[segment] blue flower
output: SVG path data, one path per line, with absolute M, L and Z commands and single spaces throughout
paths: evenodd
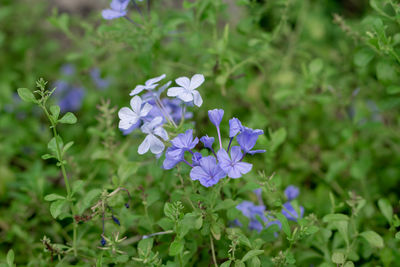
M 183 160 L 183 154 L 181 149 L 174 147 L 168 147 L 165 154 L 165 159 L 163 162 L 163 168 L 167 170 L 174 168 L 177 164 Z
M 209 187 L 214 185 L 219 182 L 218 181 L 226 176 L 225 172 L 219 167 L 217 163 L 215 158 L 212 156 L 208 156 L 200 159 L 200 166 L 196 166 L 191 170 L 190 175 L 191 179 L 194 180 L 199 180 L 202 185 L 206 187 Z
M 98 68 L 94 68 L 90 70 L 90 75 L 93 81 L 99 89 L 104 89 L 108 87 L 109 85 L 109 81 L 110 80 L 101 78 L 100 71 Z
M 181 77 L 176 79 L 175 82 L 180 86 L 178 87 L 173 87 L 168 89 L 167 95 L 171 97 L 177 97 L 183 101 L 186 102 L 193 102 L 196 106 L 200 107 L 202 105 L 203 101 L 200 94 L 196 89 L 197 88 L 204 82 L 204 76 L 201 74 L 196 74 L 190 79 L 187 77 Z
M 211 149 L 212 149 L 212 146 L 214 142 L 214 137 L 208 137 L 208 135 L 202 137 L 201 136 L 200 141 L 203 143 L 204 147 Z
M 298 197 L 299 193 L 299 188 L 295 186 L 291 185 L 290 185 L 285 189 L 284 193 L 287 199 L 290 201 Z
M 249 201 L 243 201 L 243 202 L 237 205 L 236 208 L 241 211 L 244 216 L 250 219 L 249 225 L 248 226 L 250 230 L 256 230 L 259 232 L 265 228 L 267 228 L 273 224 L 277 224 L 281 229 L 281 225 L 280 221 L 269 215 L 267 216 L 265 215 L 266 209 L 264 205 L 258 205 L 258 206 L 253 203 Z M 265 226 L 258 220 L 258 217 L 264 222 Z
M 142 100 L 139 96 L 135 96 L 130 100 L 131 109 L 127 107 L 124 107 L 119 110 L 118 115 L 120 119 L 119 126 L 119 128 L 123 130 L 127 130 L 137 123 L 140 119 L 144 117 L 149 113 L 152 108 L 151 104 L 146 103 L 145 102 L 143 106 L 143 102 Z
M 112 0 L 111 4 L 110 2 L 110 8 L 112 9 L 106 9 L 102 11 L 102 15 L 104 19 L 110 20 L 126 16 L 127 12 L 127 7 L 130 1 L 131 0 Z
M 117 219 L 119 218 L 117 218 L 113 215 L 112 214 L 112 219 L 116 224 L 120 226 L 120 221 Z
M 263 134 L 263 131 L 258 129 L 255 130 L 245 127 L 237 137 L 237 141 L 242 149 L 246 154 L 250 154 L 261 153 L 265 152 L 265 150 L 257 150 L 251 151 L 251 150 L 255 145 L 257 141 L 258 137 L 258 136 Z
M 158 86 L 158 82 L 165 78 L 166 76 L 165 74 L 161 74 L 163 75 L 153 78 L 150 79 L 145 82 L 145 85 L 137 85 L 134 90 L 131 91 L 130 95 L 133 96 L 140 93 L 144 90 L 146 90 L 150 91 L 154 89 Z M 169 87 L 169 84 L 168 85 Z M 165 91 L 165 88 L 164 89 Z
M 243 155 L 241 150 L 239 146 L 234 146 L 231 150 L 231 157 L 229 157 L 228 153 L 223 149 L 219 150 L 217 154 L 219 165 L 227 174 L 229 178 L 239 178 L 244 174 L 248 173 L 252 168 L 252 164 L 244 162 L 241 162 Z
M 208 113 L 210 121 L 218 128 L 222 120 L 224 114 L 224 110 L 220 109 L 212 109 L 214 110 L 209 110 Z
M 105 246 L 106 245 L 106 241 L 104 237 L 102 237 L 101 240 L 101 242 L 100 242 L 102 246 Z
M 174 153 L 178 153 L 181 154 L 192 149 L 198 144 L 199 140 L 196 136 L 193 140 L 193 131 L 191 128 L 184 133 L 178 134 L 178 136 L 171 140 L 173 147 L 177 148 L 176 152 Z
M 244 128 L 241 123 L 239 119 L 235 118 L 231 118 L 233 119 L 229 120 L 229 124 L 230 128 L 229 133 L 229 137 L 232 138 L 235 136 L 244 129 Z
M 292 202 L 285 202 L 287 203 L 283 204 L 282 214 L 289 220 L 297 221 L 298 218 L 302 218 L 304 213 L 304 207 L 300 206 L 299 205 L 300 216 L 297 212 L 291 203 Z
M 195 166 L 200 166 L 200 159 L 202 158 L 202 154 L 198 152 L 195 152 L 192 156 L 192 165 Z
M 150 122 L 145 122 L 141 128 L 141 131 L 147 135 L 143 142 L 140 145 L 138 149 L 138 153 L 142 155 L 143 154 L 147 152 L 149 150 L 154 154 L 159 154 L 164 150 L 165 146 L 164 144 L 158 137 L 162 138 L 164 141 L 168 140 L 168 134 L 162 126 L 162 117 L 156 117 Z M 137 97 L 139 96 L 134 96 Z

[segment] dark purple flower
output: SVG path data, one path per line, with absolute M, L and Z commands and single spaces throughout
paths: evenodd
M 211 149 L 212 149 L 212 146 L 214 142 L 214 137 L 208 137 L 208 135 L 202 137 L 201 136 L 200 141 L 203 143 L 204 147 Z
M 244 128 L 242 132 L 237 136 L 237 141 L 244 152 L 247 154 L 261 153 L 261 151 L 266 152 L 262 150 L 258 150 L 252 151 L 251 150 L 255 145 L 258 138 L 258 136 L 263 134 L 263 131 L 258 129 L 254 130 L 249 128 Z
M 102 237 L 101 240 L 101 245 L 104 246 L 106 245 L 106 241 L 104 237 Z
M 291 185 L 290 185 L 285 189 L 284 193 L 287 199 L 290 201 L 298 197 L 299 193 L 299 188 L 295 186 Z
M 239 178 L 244 174 L 248 173 L 252 168 L 252 164 L 244 162 L 241 162 L 243 155 L 241 150 L 239 146 L 234 146 L 231 150 L 231 157 L 229 157 L 228 153 L 223 149 L 219 150 L 217 154 L 219 165 L 227 174 L 229 178 Z
M 116 224 L 120 226 L 120 221 L 117 219 L 119 218 L 117 218 L 113 215 L 112 214 L 112 219 Z
M 191 170 L 190 175 L 191 179 L 194 180 L 199 180 L 202 185 L 206 187 L 209 187 L 214 185 L 219 182 L 218 181 L 226 176 L 225 172 L 219 167 L 217 163 L 215 158 L 212 156 L 208 156 L 200 159 L 200 166 L 196 166 Z
M 229 124 L 230 128 L 229 133 L 229 137 L 231 138 L 235 136 L 244 129 L 239 119 L 235 118 L 231 118 L 233 119 L 229 120 Z
M 195 152 L 192 157 L 192 165 L 195 166 L 200 166 L 200 159 L 202 158 L 202 154 L 198 152 Z
M 208 113 L 210 121 L 211 121 L 218 129 L 224 114 L 224 110 L 220 109 L 212 109 L 214 110 L 209 110 Z
M 298 218 L 302 218 L 304 213 L 304 207 L 300 206 L 299 205 L 300 217 L 299 215 L 291 203 L 292 202 L 286 202 L 283 206 L 281 213 L 289 220 L 297 221 Z

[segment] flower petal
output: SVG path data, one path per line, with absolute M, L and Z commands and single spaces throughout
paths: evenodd
M 144 117 L 145 116 L 152 110 L 153 106 L 151 104 L 147 103 L 145 103 L 145 104 L 141 109 L 140 113 L 140 117 Z
M 195 90 L 193 90 L 192 93 L 194 101 L 194 104 L 199 107 L 202 105 L 203 101 L 201 96 L 199 92 Z
M 158 154 L 162 152 L 164 150 L 165 146 L 163 142 L 159 139 L 153 135 L 149 135 L 150 137 L 150 149 L 153 154 Z
M 125 16 L 127 12 L 125 11 L 117 11 L 110 9 L 106 9 L 102 11 L 102 16 L 104 19 L 111 20 L 117 18 L 119 18 Z
M 130 1 L 131 0 L 112 0 L 112 2 L 110 4 L 111 9 L 115 10 L 116 11 L 121 11 L 126 9 Z
M 133 112 L 134 112 L 139 116 L 141 108 L 142 102 L 142 98 L 141 100 L 140 96 L 135 96 L 131 99 L 130 104 L 131 105 Z
M 186 91 L 184 88 L 180 87 L 172 87 L 168 89 L 167 94 L 167 95 L 171 97 L 175 97 L 181 94 Z
M 196 89 L 198 87 L 203 83 L 205 79 L 204 80 L 204 75 L 200 74 L 196 74 L 191 78 L 190 83 L 189 89 L 192 90 Z
M 146 81 L 146 86 L 150 86 L 160 81 L 166 77 L 166 74 L 161 74 L 163 75 L 153 78 L 152 78 Z
M 189 78 L 185 77 L 179 77 L 181 78 L 177 78 L 175 81 L 176 83 L 186 89 L 189 89 L 190 88 L 191 80 L 190 82 Z
M 160 127 L 156 127 L 154 130 L 154 134 L 159 136 L 160 137 L 164 140 L 167 141 L 168 139 L 168 134 L 166 130 L 164 128 Z
M 197 166 L 193 168 L 190 173 L 190 178 L 193 180 L 208 179 L 209 177 L 207 173 L 201 168 L 203 167 Z
M 146 153 L 149 149 L 150 147 L 150 143 L 151 135 L 147 135 L 143 142 L 140 145 L 138 149 L 138 153 L 141 155 Z
M 238 146 L 233 146 L 231 149 L 231 158 L 233 162 L 238 162 L 242 159 L 243 155 L 243 154 L 240 147 Z

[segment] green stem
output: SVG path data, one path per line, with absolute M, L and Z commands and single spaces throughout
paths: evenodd
M 213 260 L 215 266 L 218 267 L 216 259 L 215 251 L 214 246 L 212 235 L 210 233 L 210 243 L 212 252 L 212 256 Z
M 73 246 L 74 255 L 77 256 L 77 223 L 75 220 L 75 216 L 77 213 L 74 205 L 72 202 L 72 195 L 71 188 L 66 171 L 64 164 L 64 161 L 62 156 L 61 149 L 60 145 L 58 141 L 58 134 L 56 128 L 56 124 L 51 116 L 48 112 L 45 106 L 42 106 L 42 110 L 43 109 L 51 124 L 51 126 L 55 140 L 56 144 L 57 153 L 57 157 L 59 162 L 67 192 L 67 199 L 70 204 L 71 214 L 72 212 L 73 226 L 73 241 L 72 248 Z

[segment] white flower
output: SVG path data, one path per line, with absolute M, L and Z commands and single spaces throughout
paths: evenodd
M 146 122 L 141 128 L 142 132 L 147 134 L 146 138 L 144 140 L 140 145 L 138 149 L 138 154 L 142 154 L 146 153 L 149 149 L 153 154 L 157 154 L 161 153 L 164 149 L 165 148 L 164 144 L 157 136 L 161 137 L 162 139 L 166 141 L 168 140 L 168 136 L 167 132 L 163 129 L 161 125 L 163 118 L 159 116 L 155 118 L 150 122 Z
M 186 77 L 181 77 L 175 80 L 175 82 L 181 87 L 173 87 L 169 89 L 168 88 L 167 95 L 171 97 L 175 97 L 175 96 L 179 98 L 185 102 L 189 102 L 194 101 L 194 104 L 199 107 L 201 106 L 203 101 L 199 92 L 195 89 L 199 87 L 204 81 L 204 76 L 201 74 L 195 74 L 190 80 Z
M 152 90 L 158 86 L 157 82 L 158 82 L 165 78 L 166 76 L 164 73 L 163 75 L 150 79 L 145 82 L 145 85 L 137 85 L 134 90 L 131 91 L 130 96 L 133 96 L 138 94 L 144 90 Z
M 149 113 L 153 106 L 147 103 L 146 102 L 142 108 L 142 104 L 143 102 L 142 99 L 138 96 L 136 96 L 131 99 L 130 104 L 132 109 L 128 108 L 129 107 L 124 107 L 119 110 L 118 115 L 120 119 L 119 126 L 119 128 L 125 130 L 129 129 L 132 125 L 136 124 L 139 120 L 141 118 L 145 116 Z

